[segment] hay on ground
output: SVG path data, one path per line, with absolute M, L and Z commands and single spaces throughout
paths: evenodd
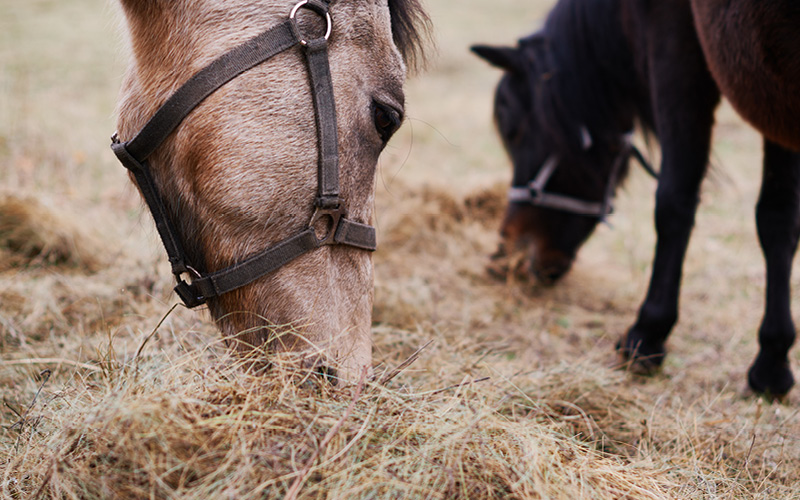
M 103 267 L 102 245 L 98 237 L 84 224 L 85 218 L 69 212 L 63 204 L 59 207 L 41 197 L 19 195 L 10 193 L 0 193 L 0 257 L 2 261 L 0 267 L 44 265 L 68 266 L 91 272 L 96 271 Z

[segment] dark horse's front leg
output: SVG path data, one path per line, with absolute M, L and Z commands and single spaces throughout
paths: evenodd
M 756 219 L 759 239 L 766 261 L 767 280 L 765 312 L 759 332 L 760 350 L 749 372 L 748 381 L 753 390 L 775 397 L 785 396 L 794 382 L 788 358 L 788 351 L 794 342 L 796 334 L 790 308 L 790 281 L 793 260 L 797 247 L 800 227 L 800 154 L 790 152 L 771 142 L 765 140 L 763 179 L 756 211 Z
M 707 161 L 709 131 L 694 130 L 687 133 L 692 135 L 674 143 L 667 141 L 661 143 L 664 157 L 656 198 L 655 224 L 657 235 L 657 242 L 648 292 L 640 308 L 637 319 L 619 346 L 622 355 L 633 362 L 631 368 L 634 372 L 650 374 L 660 367 L 666 355 L 665 342 L 678 319 L 679 296 L 684 259 L 694 222 L 699 198 L 698 194 Z
M 660 367 L 666 354 L 665 342 L 678 318 L 678 303 L 684 257 L 694 223 L 700 188 L 707 166 L 714 112 L 719 100 L 719 92 L 708 71 L 694 31 L 688 2 L 662 2 L 653 6 L 649 20 L 648 53 L 652 102 L 656 128 L 662 148 L 662 168 L 656 196 L 655 224 L 657 233 L 657 242 L 649 289 L 635 323 L 618 346 L 620 353 L 632 362 L 633 371 L 649 373 Z

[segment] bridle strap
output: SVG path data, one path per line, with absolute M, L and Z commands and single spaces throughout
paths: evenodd
M 313 229 L 309 228 L 294 236 L 286 239 L 262 252 L 221 271 L 207 274 L 200 278 L 193 279 L 189 289 L 179 285 L 176 289 L 180 295 L 185 288 L 188 292 L 193 288 L 199 295 L 206 298 L 219 296 L 234 290 L 252 282 L 259 278 L 276 270 L 293 260 L 297 257 L 322 246 Z M 334 241 L 338 244 L 344 244 L 371 251 L 376 249 L 374 228 L 342 218 L 334 235 Z
M 318 180 L 318 191 L 319 197 L 316 201 L 316 205 L 321 208 L 336 208 L 339 204 L 339 171 L 338 138 L 335 105 L 332 90 L 332 86 L 324 83 L 332 81 L 327 54 L 327 41 L 323 38 L 307 42 L 305 46 L 310 77 L 314 87 L 312 91 L 319 141 Z
M 189 271 L 179 234 L 168 214 L 148 166 L 146 162 L 140 162 L 130 155 L 124 143 L 119 142 L 116 134 L 113 134 L 111 148 L 119 160 L 133 175 L 138 186 L 155 222 L 157 231 L 167 253 L 172 272 L 176 276 Z
M 146 160 L 199 104 L 216 90 L 242 73 L 297 44 L 298 40 L 291 21 L 287 19 L 221 56 L 193 76 L 173 93 L 136 135 L 129 141 L 121 143 L 116 134 L 112 138 L 112 149 L 122 164 L 132 172 L 153 217 L 159 235 L 167 253 L 173 272 L 176 276 L 190 271 L 178 231 L 169 217 Z
M 327 41 L 332 25 L 328 10 L 331 0 L 300 0 L 288 19 L 224 54 L 193 76 L 166 101 L 133 139 L 123 143 L 114 133 L 111 147 L 123 165 L 132 172 L 155 221 L 158 233 L 167 252 L 177 283 L 175 291 L 188 307 L 195 307 L 213 298 L 242 287 L 279 268 L 311 250 L 330 244 L 342 244 L 369 251 L 377 249 L 374 227 L 349 220 L 339 198 L 338 138 L 332 82 L 327 53 Z M 318 195 L 315 201 L 316 209 L 307 229 L 229 267 L 212 273 L 202 274 L 189 265 L 178 231 L 168 214 L 146 160 L 203 100 L 226 83 L 249 69 L 298 44 L 304 47 L 307 60 L 316 119 L 319 152 L 318 173 Z M 303 39 L 295 18 L 296 11 L 303 6 L 326 18 L 327 29 L 324 37 L 307 41 Z M 325 235 L 317 236 L 315 226 L 321 219 L 329 229 Z M 189 283 L 181 278 L 187 272 L 193 277 Z
M 207 97 L 224 85 L 244 72 L 262 63 L 273 56 L 298 44 L 298 40 L 291 21 L 287 19 L 257 36 L 225 53 L 193 76 L 168 98 L 136 136 L 125 144 L 126 148 L 131 156 L 141 162 L 147 159 L 196 107 Z
M 653 179 L 659 180 L 659 174 L 652 165 L 646 158 L 640 150 L 634 145 L 632 145 L 631 155 Z
M 508 198 L 510 202 L 524 203 L 575 214 L 603 218 L 613 213 L 613 206 L 612 202 L 618 178 L 624 164 L 631 157 L 635 158 L 650 175 L 658 180 L 658 175 L 643 155 L 630 141 L 627 137 L 623 142 L 623 149 L 615 159 L 606 187 L 603 200 L 599 202 L 588 201 L 573 197 L 545 191 L 545 186 L 556 170 L 560 162 L 559 156 L 553 153 L 546 159 L 535 178 L 526 186 L 512 186 L 508 192 Z
M 557 154 L 552 154 L 545 162 L 534 179 L 526 187 L 511 187 L 508 192 L 508 198 L 510 202 L 526 203 L 536 206 L 581 215 L 599 217 L 604 217 L 613 212 L 609 197 L 613 195 L 613 188 L 610 194 L 607 186 L 603 201 L 599 202 L 588 201 L 573 197 L 545 191 L 545 186 L 561 162 Z M 612 178 L 616 178 L 616 173 L 622 163 L 618 156 L 612 169 Z M 614 180 L 609 179 L 609 187 Z
M 551 154 L 544 163 L 540 169 L 539 172 L 532 182 L 528 186 L 531 192 L 539 193 L 543 193 L 545 186 L 558 166 L 560 160 L 556 154 Z

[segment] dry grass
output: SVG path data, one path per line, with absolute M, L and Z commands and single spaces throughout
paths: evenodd
M 52 203 L 45 204 L 42 197 L 28 196 L 21 196 L 9 193 L 0 193 L 0 250 L 6 256 L 0 266 L 27 266 L 40 264 L 65 265 L 81 268 L 90 272 L 96 271 L 103 267 L 103 245 L 99 236 L 89 231 L 83 226 L 84 222 L 78 214 L 59 212 Z
M 493 250 L 509 171 L 489 122 L 492 88 L 498 75 L 466 52 L 469 42 L 510 42 L 533 26 L 551 2 L 464 0 L 456 11 L 439 1 L 430 5 L 439 38 L 438 64 L 409 85 L 410 121 L 382 158 L 377 209 L 380 249 L 376 255 L 375 376 L 361 387 L 334 388 L 278 359 L 269 373 L 256 372 L 243 360 L 230 358 L 205 315 L 173 307 L 169 274 L 150 223 L 106 144 L 120 69 L 113 43 L 114 16 L 88 0 L 64 3 L 35 0 L 14 4 L 0 19 L 0 180 L 7 195 L 0 207 L 0 419 L 0 498 L 281 498 L 513 498 L 750 499 L 800 498 L 800 422 L 796 392 L 782 405 L 769 405 L 743 391 L 745 371 L 756 350 L 755 332 L 762 310 L 763 268 L 752 221 L 759 157 L 758 138 L 725 107 L 719 115 L 715 162 L 686 266 L 681 320 L 669 344 L 672 352 L 661 375 L 643 380 L 616 369 L 612 346 L 632 319 L 646 284 L 652 248 L 652 180 L 635 172 L 620 199 L 612 228 L 602 227 L 584 249 L 573 272 L 555 289 L 521 281 L 497 282 L 485 270 Z
M 508 383 L 467 384 L 437 392 L 415 393 L 370 382 L 359 398 L 345 390 L 333 390 L 311 380 L 301 386 L 288 370 L 273 370 L 267 375 L 249 373 L 229 361 L 212 346 L 202 355 L 192 353 L 170 360 L 149 360 L 137 374 L 131 365 L 110 364 L 100 372 L 77 375 L 70 389 L 43 391 L 37 406 L 23 410 L 12 431 L 18 438 L 7 446 L 14 449 L 2 479 L 4 496 L 23 498 L 39 491 L 58 498 L 220 498 L 282 497 L 304 468 L 311 466 L 302 484 L 301 497 L 418 498 L 575 498 L 576 491 L 586 498 L 667 498 L 675 486 L 658 470 L 630 467 L 625 460 L 605 454 L 564 430 L 565 423 L 576 417 L 590 421 L 573 402 L 530 399 L 521 388 L 507 395 Z M 333 429 L 327 444 L 320 439 Z M 599 382 L 616 386 L 620 380 Z

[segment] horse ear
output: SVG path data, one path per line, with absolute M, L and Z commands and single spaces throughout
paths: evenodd
M 520 72 L 523 68 L 523 59 L 519 49 L 510 47 L 496 47 L 481 45 L 473 45 L 470 50 L 481 58 L 487 61 L 492 65 L 512 72 Z
M 542 31 L 538 31 L 524 38 L 520 39 L 520 44 L 527 44 L 532 45 L 545 44 L 546 38 Z

